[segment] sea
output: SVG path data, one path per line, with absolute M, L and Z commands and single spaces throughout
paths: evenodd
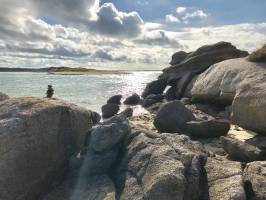
M 44 97 L 46 94 L 47 86 L 52 85 L 54 89 L 54 98 L 62 99 L 68 102 L 73 103 L 86 108 L 100 113 L 102 105 L 104 105 L 109 97 L 119 94 L 123 95 L 123 99 L 124 99 L 133 93 L 141 94 L 147 83 L 157 78 L 162 73 L 159 71 L 135 71 L 122 74 L 114 74 L 92 75 L 54 75 L 46 73 L 18 72 L 0 72 L 0 90 L 12 97 L 23 97 L 27 96 Z M 136 114 L 146 111 L 139 106 L 136 106 L 134 110 Z M 127 106 L 122 106 L 121 110 L 125 108 Z

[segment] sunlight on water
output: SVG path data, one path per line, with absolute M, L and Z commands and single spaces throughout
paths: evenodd
M 111 96 L 117 94 L 122 94 L 124 98 L 135 92 L 136 93 L 140 94 L 147 83 L 155 79 L 161 73 L 158 71 L 146 71 L 142 72 L 133 72 L 129 74 L 99 75 L 84 75 L 80 76 L 68 75 L 49 75 L 45 73 L 0 73 L 0 91 L 2 91 L 13 97 L 34 96 L 42 97 L 45 96 L 47 85 L 49 84 L 53 85 L 55 92 L 54 98 L 60 98 L 95 111 L 99 112 L 102 105 L 106 103 L 107 99 Z M 141 108 L 137 106 L 136 112 L 140 112 Z

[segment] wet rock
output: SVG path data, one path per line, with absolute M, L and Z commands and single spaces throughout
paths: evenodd
M 117 114 L 120 108 L 119 109 L 119 105 L 113 103 L 109 103 L 104 105 L 103 105 L 101 109 L 102 111 L 102 117 L 104 118 L 108 118 L 113 116 Z
M 133 109 L 131 108 L 126 108 L 125 110 L 118 114 L 121 115 L 122 115 L 126 117 L 126 118 L 134 116 L 133 115 Z
M 175 133 L 184 131 L 186 127 L 186 122 L 194 120 L 195 118 L 190 110 L 185 107 L 180 101 L 174 101 L 163 104 L 159 110 L 155 118 L 154 123 L 155 127 L 161 132 L 170 132 Z
M 147 108 L 158 102 L 157 100 L 151 99 L 144 99 L 142 105 L 144 108 Z
M 136 105 L 140 103 L 140 99 L 141 100 L 139 95 L 135 93 L 134 94 L 126 98 L 124 102 L 122 102 L 126 105 Z
M 115 95 L 111 97 L 107 100 L 107 104 L 110 103 L 116 104 L 120 105 L 121 103 L 122 95 Z
M 244 171 L 244 175 L 243 173 L 246 188 L 248 199 L 261 200 L 265 200 L 266 198 L 266 161 L 258 161 L 254 162 L 248 163 Z
M 3 101 L 10 98 L 7 94 L 0 92 L 0 101 Z
M 92 112 L 92 117 L 91 115 L 93 124 L 95 124 L 99 123 L 101 119 L 101 115 L 96 112 Z
M 183 51 L 179 51 L 172 55 L 172 59 L 170 63 L 172 65 L 176 65 L 180 63 L 185 60 L 185 58 L 190 54 Z
M 171 86 L 173 87 L 168 88 L 165 94 L 165 96 L 166 100 L 171 101 L 176 100 L 177 99 L 176 90 L 177 92 L 177 87 L 175 86 Z
M 142 94 L 142 97 L 145 98 L 149 95 L 152 94 L 162 94 L 164 91 L 167 85 L 167 80 L 165 79 L 159 79 L 155 81 L 153 81 L 147 84 L 145 89 L 144 90 Z
M 194 137 L 201 138 L 218 137 L 223 136 L 227 134 L 230 128 L 230 124 L 229 122 L 224 120 L 220 120 L 212 119 L 213 120 L 199 121 L 190 121 L 186 123 L 187 131 L 190 135 Z

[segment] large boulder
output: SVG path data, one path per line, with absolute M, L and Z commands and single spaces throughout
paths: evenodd
M 145 89 L 144 90 L 142 94 L 142 97 L 145 98 L 149 95 L 152 94 L 162 94 L 164 91 L 167 85 L 167 80 L 165 79 L 159 79 L 155 81 L 153 81 L 147 84 Z
M 0 101 L 2 101 L 10 98 L 9 97 L 7 94 L 0 92 Z
M 198 77 L 192 89 L 192 93 L 194 101 L 200 101 L 225 104 L 232 104 L 232 119 L 234 123 L 244 128 L 252 130 L 259 133 L 266 133 L 266 124 L 263 122 L 266 117 L 266 92 L 265 88 L 266 78 L 264 74 L 266 73 L 266 63 L 256 63 L 250 62 L 243 58 L 239 58 L 225 61 L 212 66 Z
M 117 169 L 117 173 L 114 175 L 117 188 L 118 199 L 123 200 L 139 200 L 143 199 L 162 200 L 181 200 L 185 199 L 196 200 L 200 199 L 207 192 L 202 189 L 203 185 L 201 184 L 204 178 L 203 174 L 205 161 L 207 156 L 202 145 L 200 143 L 191 141 L 188 137 L 183 135 L 161 134 L 161 135 L 149 132 L 135 131 L 129 141 L 124 155 Z
M 121 103 L 122 95 L 115 95 L 111 97 L 107 100 L 107 103 L 111 103 L 120 105 Z
M 73 154 L 77 154 L 80 150 L 85 140 L 87 130 L 92 126 L 91 112 L 71 104 L 68 104 L 61 101 L 43 98 L 12 98 L 12 99 L 0 102 L 0 156 L 1 160 L 0 169 L 0 199 L 11 200 L 36 200 L 50 188 L 52 182 L 62 178 L 67 170 L 70 158 Z
M 230 124 L 228 121 L 222 120 L 210 119 L 212 120 L 198 121 L 191 121 L 186 123 L 187 129 L 187 131 L 191 136 L 199 138 L 203 138 L 218 137 L 223 136 L 227 134 L 230 128 Z
M 227 160 L 220 157 L 214 158 L 216 157 L 213 158 L 208 158 L 205 168 L 206 169 L 209 189 L 209 200 L 246 200 L 246 196 L 244 188 L 244 184 L 242 174 L 242 167 L 240 162 L 236 162 Z
M 120 109 L 118 104 L 110 103 L 106 103 L 108 104 L 103 105 L 101 109 L 102 111 L 102 117 L 104 118 L 108 118 L 113 116 L 117 114 Z
M 173 133 L 182 132 L 186 129 L 186 123 L 189 121 L 193 121 L 195 118 L 190 110 L 183 105 L 180 101 L 176 100 L 176 101 L 169 102 L 162 105 L 157 114 L 154 121 L 154 124 L 158 131 L 163 132 L 169 132 Z
M 135 105 L 139 104 L 141 99 L 139 95 L 135 93 L 131 95 L 132 96 L 127 97 L 123 103 L 126 105 Z
M 243 173 L 246 188 L 247 194 L 248 199 L 263 200 L 265 200 L 266 198 L 266 161 L 255 161 L 257 162 L 252 162 L 247 164 L 246 168 L 244 170 L 244 175 Z

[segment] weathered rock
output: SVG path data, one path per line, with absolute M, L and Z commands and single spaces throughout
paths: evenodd
M 266 137 L 264 136 L 260 136 L 254 132 L 248 131 L 238 127 L 233 126 L 226 137 L 221 137 L 221 142 L 224 149 L 228 154 L 230 158 L 236 160 L 244 162 L 250 162 L 258 160 L 265 160 L 266 158 Z
M 176 93 L 177 98 L 179 98 L 179 99 L 183 97 L 186 89 L 188 85 L 192 80 L 195 75 L 195 73 L 191 72 L 187 72 L 189 73 L 183 74 L 185 75 L 181 77 L 177 84 L 177 88 Z
M 174 133 L 177 132 L 184 131 L 186 127 L 186 122 L 194 120 L 195 118 L 190 110 L 185 107 L 180 101 L 171 101 L 173 102 L 166 103 L 162 105 L 157 114 L 155 118 L 154 123 L 155 127 L 161 132 L 170 132 Z
M 187 53 L 183 51 L 178 51 L 180 52 L 177 52 L 172 55 L 172 59 L 170 63 L 170 65 L 176 65 L 180 63 L 185 60 L 185 59 L 188 55 L 190 53 Z
M 142 94 L 142 97 L 145 98 L 149 95 L 152 94 L 162 94 L 164 91 L 167 85 L 167 80 L 165 79 L 159 79 L 155 81 L 153 81 L 147 84 L 145 89 L 144 90 Z
M 101 109 L 102 111 L 102 117 L 104 118 L 108 118 L 113 116 L 117 114 L 120 108 L 119 109 L 119 105 L 113 103 L 109 103 L 104 105 L 103 105 Z
M 190 121 L 186 123 L 187 131 L 191 136 L 201 138 L 218 137 L 223 136 L 227 134 L 230 128 L 230 124 L 229 122 L 224 120 L 220 120 L 212 119 L 213 120 L 199 121 Z
M 255 161 L 257 162 L 252 162 L 247 164 L 246 168 L 245 168 L 243 176 L 244 176 L 245 186 L 247 193 L 247 195 L 248 199 L 261 200 L 265 200 L 266 198 L 266 161 Z
M 205 167 L 207 174 L 209 189 L 209 199 L 212 200 L 246 200 L 246 196 L 245 193 L 243 180 L 242 175 L 242 170 L 241 163 L 222 159 L 222 157 L 211 158 L 209 157 L 205 166 Z
M 188 137 L 183 135 L 161 134 L 143 132 L 134 133 L 133 138 L 128 141 L 127 151 L 125 153 L 119 166 L 115 177 L 115 181 L 118 189 L 118 196 L 120 200 L 150 199 L 157 200 L 161 199 L 170 200 L 185 199 L 196 200 L 201 199 L 203 193 L 201 181 L 202 181 L 203 168 L 206 158 L 206 154 L 203 147 L 200 143 L 191 141 Z
M 116 104 L 120 105 L 121 103 L 122 95 L 115 95 L 111 97 L 107 100 L 107 104 L 110 103 Z
M 164 99 L 164 95 L 160 94 L 152 94 L 148 95 L 145 99 L 149 99 L 156 100 L 158 102 L 162 101 Z
M 156 114 L 162 105 L 164 103 L 160 102 L 158 103 L 156 103 L 147 108 L 146 109 L 151 113 Z
M 125 110 L 118 114 L 121 115 L 122 115 L 126 117 L 126 118 L 134 116 L 133 115 L 133 109 L 131 108 L 126 108 Z
M 140 103 L 140 99 L 141 100 L 139 95 L 135 93 L 131 95 L 132 96 L 127 97 L 123 103 L 126 105 L 136 105 Z
M 188 105 L 192 103 L 190 98 L 185 98 L 187 97 L 183 98 L 180 100 L 184 105 Z
M 71 104 L 67 104 L 62 101 L 43 98 L 14 98 L 0 102 L 0 155 L 1 159 L 0 170 L 1 175 L 0 180 L 0 199 L 11 200 L 36 200 L 49 189 L 53 181 L 63 177 L 67 169 L 71 155 L 76 154 L 84 143 L 87 130 L 92 126 L 91 112 Z

